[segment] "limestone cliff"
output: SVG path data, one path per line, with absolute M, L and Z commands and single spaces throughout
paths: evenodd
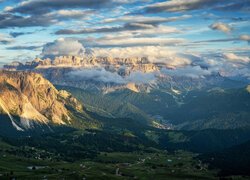
M 8 71 L 0 71 L 0 112 L 12 116 L 16 116 L 20 117 L 20 122 L 22 125 L 22 127 L 31 128 L 33 123 L 41 123 L 46 124 L 50 123 L 57 124 L 71 124 L 71 114 L 67 107 L 73 108 L 77 111 L 82 111 L 83 107 L 71 94 L 64 91 L 58 91 L 49 81 L 42 77 L 42 75 L 30 72 Z
M 126 73 L 123 75 L 126 75 L 133 71 L 140 71 L 145 73 L 150 72 L 158 71 L 160 68 L 164 67 L 164 64 L 156 64 L 148 61 L 148 59 L 144 57 L 124 58 L 102 57 L 90 57 L 90 58 L 74 56 L 59 56 L 57 57 L 56 57 L 52 60 L 47 58 L 47 59 L 42 60 L 38 58 L 30 62 L 25 62 L 27 63 L 23 64 L 19 62 L 14 62 L 4 66 L 5 69 L 14 70 L 27 70 L 44 68 L 67 67 L 92 67 L 94 66 L 99 67 L 103 67 L 108 70 L 116 71 L 118 72 L 121 68 L 125 66 L 127 69 Z

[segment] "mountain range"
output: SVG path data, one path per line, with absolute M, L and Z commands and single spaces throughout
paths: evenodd
M 43 60 L 38 58 L 30 62 L 22 63 L 16 61 L 7 65 L 4 65 L 4 69 L 8 70 L 19 71 L 26 70 L 36 72 L 41 74 L 55 85 L 63 85 L 102 92 L 103 93 L 107 93 L 123 89 L 129 89 L 135 92 L 149 92 L 154 89 L 161 89 L 168 90 L 171 94 L 176 94 L 196 89 L 201 89 L 213 86 L 227 87 L 242 87 L 247 83 L 228 79 L 218 74 L 206 74 L 199 76 L 195 76 L 189 73 L 185 75 L 180 74 L 180 75 L 174 73 L 174 68 L 167 64 L 156 62 L 151 62 L 145 57 L 138 58 L 138 57 L 130 58 L 95 57 L 93 56 L 86 57 L 74 56 L 60 56 L 53 59 L 54 60 L 48 58 Z M 200 68 L 206 68 L 194 64 L 193 66 Z
M 218 74 L 214 74 L 197 77 L 162 73 L 164 69 L 172 69 L 165 64 L 149 62 L 147 58 L 122 58 L 100 57 L 61 56 L 56 57 L 52 60 L 48 58 L 44 60 L 37 58 L 33 61 L 24 63 L 14 62 L 4 66 L 5 73 L 13 74 L 14 77 L 18 78 L 25 73 L 29 76 L 36 76 L 31 80 L 35 87 L 20 90 L 22 94 L 34 95 L 31 98 L 31 104 L 35 102 L 39 104 L 33 107 L 40 113 L 26 113 L 33 117 L 29 117 L 25 119 L 37 119 L 40 121 L 48 122 L 48 116 L 51 122 L 59 124 L 71 124 L 72 113 L 68 111 L 69 103 L 74 111 L 83 111 L 82 104 L 86 110 L 109 118 L 131 118 L 156 127 L 168 129 L 198 129 L 217 128 L 221 129 L 238 128 L 246 126 L 250 126 L 249 115 L 249 85 L 246 89 L 248 83 L 229 79 Z M 46 85 L 37 85 L 37 76 L 47 82 Z M 25 108 L 23 111 L 19 110 L 13 114 L 23 117 L 25 114 Z M 43 91 L 33 93 L 34 89 L 43 89 Z M 30 82 L 29 78 L 23 78 L 27 81 L 22 84 L 26 84 Z M 58 109 L 62 109 L 58 115 Z M 78 100 L 74 99 L 74 95 Z M 43 77 L 50 81 L 41 78 Z M 21 105 L 25 107 L 28 105 Z

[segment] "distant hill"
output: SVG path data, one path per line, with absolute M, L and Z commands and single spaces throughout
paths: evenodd
M 175 94 L 172 92 L 160 90 L 153 90 L 149 93 L 141 92 L 137 93 L 129 90 L 122 90 L 111 92 L 106 94 L 99 92 L 93 92 L 72 87 L 60 86 L 56 86 L 60 89 L 65 89 L 70 92 L 82 102 L 84 103 L 87 109 L 107 117 L 124 117 L 140 120 L 145 122 L 156 121 L 169 127 L 177 129 L 188 130 L 194 130 L 214 128 L 219 129 L 231 129 L 245 127 L 250 127 L 250 93 L 244 88 L 236 88 L 232 89 L 220 88 L 214 88 L 206 90 L 195 91 L 191 91 L 181 94 Z
M 250 94 L 246 88 L 228 89 L 217 88 L 206 91 L 195 91 L 188 93 L 183 100 L 184 104 L 177 108 L 173 108 L 168 111 L 169 112 L 168 117 L 173 120 L 171 121 L 175 124 L 181 129 L 205 129 L 209 128 L 226 129 L 230 129 L 242 127 L 250 127 Z

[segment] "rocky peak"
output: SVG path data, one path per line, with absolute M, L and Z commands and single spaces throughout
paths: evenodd
M 38 123 L 71 124 L 71 116 L 70 112 L 66 107 L 71 107 L 79 111 L 83 110 L 81 104 L 70 94 L 65 91 L 58 91 L 48 80 L 44 79 L 42 75 L 30 72 L 10 71 L 0 71 L 0 108 L 3 113 L 12 115 L 20 117 L 22 126 L 29 129 L 32 123 Z

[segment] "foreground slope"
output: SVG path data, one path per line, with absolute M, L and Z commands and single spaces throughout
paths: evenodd
M 249 152 L 250 146 L 250 141 L 247 141 L 247 142 L 224 149 L 220 151 L 216 151 L 212 153 L 207 153 L 202 155 L 201 154 L 199 158 L 203 160 L 204 162 L 209 163 L 211 168 L 215 168 L 220 169 L 220 170 L 219 174 L 223 176 L 232 175 L 244 175 L 249 176 L 250 174 L 250 150 Z

